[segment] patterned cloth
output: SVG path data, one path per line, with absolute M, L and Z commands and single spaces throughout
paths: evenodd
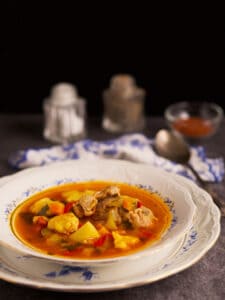
M 98 142 L 91 140 L 84 140 L 64 146 L 63 145 L 46 148 L 21 150 L 14 154 L 9 160 L 10 164 L 14 167 L 20 169 L 35 166 L 40 166 L 58 161 L 83 158 L 92 160 L 95 159 L 108 158 L 123 159 L 135 162 L 147 163 L 184 176 L 194 180 L 195 178 L 190 170 L 179 164 L 174 163 L 157 155 L 152 148 L 153 140 L 148 138 L 141 134 L 129 134 L 113 140 L 109 140 L 102 142 Z M 203 179 L 212 181 L 219 182 L 223 179 L 224 171 L 224 162 L 222 158 L 211 159 L 206 157 L 205 152 L 203 147 L 199 146 L 191 148 L 192 155 L 191 156 L 190 163 Z

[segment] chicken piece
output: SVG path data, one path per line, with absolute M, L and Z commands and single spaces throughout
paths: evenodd
M 54 217 L 49 220 L 47 228 L 51 230 L 55 231 L 59 233 L 68 234 L 75 232 L 78 228 L 79 223 L 79 219 L 72 213 L 67 213 L 62 215 L 56 216 Z
M 84 215 L 84 211 L 80 204 L 78 203 L 77 203 L 73 206 L 73 210 L 75 214 L 78 218 L 82 218 Z
M 99 220 L 104 220 L 107 218 L 109 210 L 113 207 L 120 207 L 121 205 L 120 193 L 120 189 L 116 186 L 109 186 L 104 189 L 96 193 L 95 196 L 96 197 L 98 201 L 95 214 L 93 215 L 94 219 Z
M 96 220 L 106 220 L 108 215 L 108 213 L 110 209 L 108 207 L 104 207 L 100 202 L 98 202 L 95 213 L 93 216 L 93 219 Z
M 129 211 L 128 211 L 122 207 L 119 207 L 118 212 L 121 218 L 121 221 L 124 222 L 129 222 L 130 224 L 129 217 Z
M 93 194 L 84 194 L 78 201 L 74 206 L 73 209 L 76 215 L 81 218 L 81 217 L 86 216 L 90 216 L 94 214 L 95 212 L 98 201 L 97 200 Z
M 122 205 L 122 201 L 120 197 L 118 196 L 114 196 L 116 197 L 108 197 L 101 201 L 98 202 L 104 207 L 102 208 L 113 207 L 120 207 Z
M 79 199 L 79 203 L 83 209 L 84 211 L 84 215 L 86 216 L 90 216 L 95 213 L 96 207 L 98 202 L 95 196 L 90 194 L 85 194 Z
M 97 220 L 105 220 L 107 217 L 110 210 L 110 209 L 114 208 L 118 209 L 122 204 L 122 202 L 120 197 L 111 197 L 107 198 L 103 199 L 105 200 L 100 201 L 99 200 L 96 209 L 96 211 L 93 217 Z
M 142 207 L 136 209 L 133 211 L 129 211 L 128 218 L 133 227 L 139 228 L 140 227 L 147 227 L 151 226 L 156 219 L 151 210 L 148 208 L 144 206 L 140 206 Z
M 113 186 L 109 186 L 102 190 L 96 193 L 95 196 L 98 200 L 102 200 L 108 197 L 116 197 L 120 196 L 120 191 L 119 187 L 115 186 L 111 185 Z

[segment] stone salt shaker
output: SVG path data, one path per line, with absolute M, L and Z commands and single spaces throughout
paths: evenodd
M 50 97 L 44 100 L 44 106 L 43 104 L 45 118 L 44 137 L 48 140 L 53 142 L 66 144 L 67 143 L 75 141 L 84 137 L 86 132 L 85 127 L 86 101 L 78 96 L 77 91 L 74 85 L 67 83 L 60 83 L 52 87 Z
M 106 90 L 103 93 L 104 109 L 104 113 L 102 125 L 105 130 L 112 132 L 130 132 L 139 131 L 143 129 L 145 125 L 144 107 L 145 95 L 145 90 L 137 86 L 134 78 L 127 74 L 120 74 L 112 77 L 110 83 L 110 87 Z

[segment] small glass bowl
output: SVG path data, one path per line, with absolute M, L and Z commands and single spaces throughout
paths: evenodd
M 164 115 L 167 122 L 170 128 L 181 135 L 189 141 L 195 141 L 204 139 L 210 137 L 215 134 L 220 125 L 224 115 L 223 110 L 221 107 L 214 103 L 206 102 L 179 102 L 170 105 L 165 111 Z

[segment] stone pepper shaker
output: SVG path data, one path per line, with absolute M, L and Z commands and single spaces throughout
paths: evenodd
M 58 143 L 67 143 L 72 142 L 84 137 L 86 132 L 85 127 L 86 104 L 85 100 L 79 97 L 75 86 L 71 84 L 67 83 L 60 83 L 52 87 L 51 93 L 49 98 L 44 100 L 44 105 L 43 105 L 45 117 L 44 137 L 48 140 Z
M 135 80 L 132 76 L 125 74 L 120 74 L 112 77 L 110 83 L 110 87 L 103 92 L 104 110 L 104 114 L 102 124 L 103 128 L 108 131 L 113 132 L 130 132 L 139 131 L 143 129 L 145 125 L 144 108 L 145 94 L 145 90 L 136 86 Z

